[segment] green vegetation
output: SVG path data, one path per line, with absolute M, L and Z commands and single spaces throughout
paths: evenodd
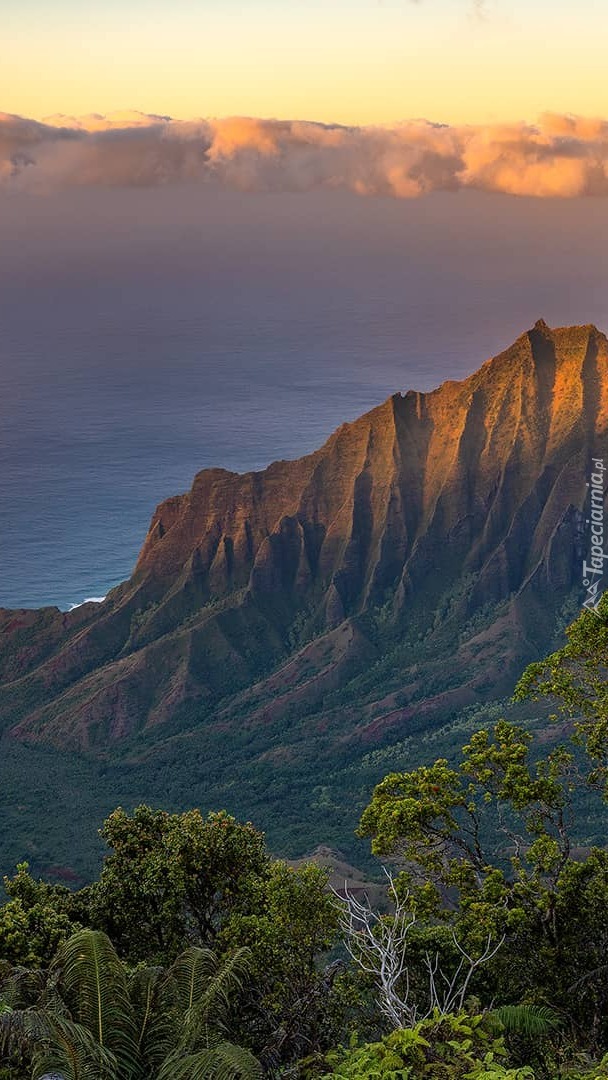
M 368 846 L 355 837 L 355 829 L 373 788 L 389 769 L 410 769 L 434 759 L 439 754 L 456 761 L 463 738 L 500 715 L 535 731 L 544 728 L 550 708 L 545 702 L 512 704 L 503 699 L 469 707 L 447 706 L 432 718 L 413 704 L 412 713 L 393 727 L 379 727 L 369 740 L 353 733 L 385 712 L 412 704 L 403 692 L 404 677 L 423 680 L 426 694 L 441 694 L 453 684 L 458 671 L 445 660 L 464 625 L 458 606 L 471 588 L 470 576 L 439 598 L 440 626 L 433 631 L 434 613 L 413 611 L 397 625 L 387 618 L 387 604 L 372 609 L 359 618 L 364 636 L 373 643 L 377 656 L 342 674 L 340 686 L 327 692 L 317 705 L 302 701 L 281 708 L 274 721 L 250 720 L 251 708 L 229 697 L 184 705 L 170 722 L 154 725 L 115 745 L 98 757 L 0 738 L 0 873 L 8 873 L 25 858 L 36 875 L 74 886 L 98 875 L 104 850 L 96 829 L 119 804 L 129 811 L 142 803 L 179 813 L 196 804 L 204 813 L 222 806 L 239 820 L 251 818 L 266 834 L 270 850 L 285 858 L 298 858 L 321 843 L 340 849 L 352 864 L 371 871 Z M 579 844 L 594 844 L 603 831 L 603 821 L 580 807 L 577 811 Z M 475 615 L 475 630 L 493 625 L 502 608 L 496 604 Z M 308 607 L 296 619 L 298 645 L 309 637 Z M 227 725 L 215 726 L 216 711 L 229 708 Z M 560 618 L 554 629 L 561 641 L 564 620 Z M 287 644 L 284 659 L 292 653 L 295 641 Z M 263 667 L 255 668 L 255 679 L 265 676 Z M 270 696 L 257 704 L 273 706 Z
M 608 1075 L 608 854 L 600 812 L 608 797 L 607 601 L 597 615 L 585 612 L 570 629 L 566 647 L 526 671 L 517 689 L 518 705 L 483 716 L 475 709 L 464 712 L 451 733 L 450 754 L 414 763 L 410 740 L 360 756 L 357 768 L 385 771 L 361 816 L 358 833 L 387 864 L 389 905 L 376 912 L 361 893 L 332 893 L 326 873 L 311 863 L 296 869 L 270 856 L 263 833 L 227 813 L 159 810 L 145 805 L 111 811 L 99 833 L 107 851 L 97 879 L 77 890 L 33 876 L 23 861 L 5 882 L 7 900 L 0 909 L 0 1080 L 39 1080 L 51 1074 L 64 1080 L 244 1080 L 259 1077 L 311 1080 L 600 1080 Z M 517 711 L 532 696 L 558 701 L 563 711 L 554 729 L 515 722 Z M 331 785 L 317 784 L 315 797 L 322 812 L 335 796 Z M 424 749 L 443 748 L 443 733 L 426 733 Z M 580 843 L 595 816 L 599 843 Z
M 321 1042 L 342 1010 L 338 989 L 317 962 L 336 943 L 337 913 L 324 872 L 312 864 L 297 870 L 270 858 L 261 833 L 221 812 L 203 818 L 197 810 L 175 815 L 141 806 L 131 816 L 118 808 L 101 829 L 109 850 L 99 880 L 77 892 L 32 879 L 24 863 L 5 885 L 9 898 L 0 913 L 0 1032 L 11 1077 L 38 1075 L 40 1068 L 54 1068 L 67 1078 L 94 1077 L 136 1080 L 140 1077 L 213 1077 L 217 1057 L 217 1076 L 258 1076 L 257 1053 L 266 1063 L 302 1057 L 310 1043 Z M 238 1014 L 233 1015 L 228 983 L 238 991 Z
M 362 1080 L 366 1077 L 381 1077 L 408 1080 L 419 1077 L 473 1078 L 480 1080 L 493 1076 L 515 1080 L 522 1080 L 533 1075 L 531 1070 L 515 1070 L 506 1072 L 500 1063 L 507 1058 L 503 1040 L 496 1037 L 487 1018 L 480 1016 L 442 1016 L 437 1014 L 409 1028 L 396 1030 L 379 1042 L 328 1054 L 328 1063 L 334 1068 L 323 1080 Z
M 205 1080 L 231 1076 L 256 1079 L 262 1076 L 262 1068 L 251 1052 L 228 1041 L 225 1036 L 232 1000 L 241 988 L 249 957 L 243 949 L 219 959 L 209 950 L 192 947 L 183 952 L 169 968 L 139 967 L 127 973 L 108 937 L 101 932 L 84 929 L 67 938 L 47 971 L 25 988 L 21 971 L 13 972 L 6 981 L 0 1031 L 9 1074 L 38 1076 L 51 1072 L 69 1080 L 95 1076 L 98 1080 L 142 1080 L 152 1075 L 161 1080 Z

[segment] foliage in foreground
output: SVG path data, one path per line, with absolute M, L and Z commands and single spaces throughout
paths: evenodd
M 32 879 L 24 863 L 6 884 L 8 900 L 0 910 L 0 1080 L 38 1080 L 49 1070 L 67 1080 L 214 1080 L 254 1077 L 423 1080 L 601 1080 L 608 1071 L 608 851 L 603 844 L 583 850 L 576 845 L 575 795 L 605 800 L 608 776 L 608 653 L 607 600 L 597 614 L 584 614 L 570 630 L 567 647 L 525 673 L 518 694 L 552 694 L 571 715 L 574 735 L 561 744 L 548 733 L 549 753 L 527 732 L 503 720 L 473 733 L 456 764 L 443 759 L 408 771 L 391 773 L 376 788 L 360 825 L 375 852 L 399 865 L 390 913 L 372 913 L 364 898 L 332 898 L 325 874 L 313 865 L 296 870 L 269 857 L 262 834 L 226 814 L 171 814 L 141 805 L 132 815 L 118 808 L 101 830 L 109 850 L 99 880 L 77 892 Z
M 153 1075 L 158 1080 L 175 1078 L 231 1080 L 257 1080 L 263 1073 L 253 1054 L 228 1040 L 230 1004 L 240 990 L 247 972 L 248 955 L 243 949 L 220 960 L 209 950 L 193 947 L 182 953 L 168 970 L 140 967 L 128 974 L 106 935 L 99 931 L 81 930 L 65 942 L 47 972 L 36 983 L 17 970 L 5 982 L 3 993 L 4 1006 L 0 1014 L 0 1049 L 22 1075 L 58 1074 L 64 1080 L 142 1080 Z
M 420 1077 L 449 1078 L 480 1077 L 486 1065 L 500 1065 L 506 1058 L 504 1043 L 490 1029 L 487 1019 L 479 1015 L 473 1016 L 461 1015 L 457 1016 L 436 1014 L 407 1029 L 396 1030 L 379 1042 L 328 1055 L 328 1062 L 333 1068 L 322 1080 L 363 1080 L 367 1077 L 401 1078 L 407 1080 Z
M 24 863 L 5 885 L 10 899 L 0 910 L 0 1002 L 5 1001 L 5 1029 L 10 1005 L 12 1027 L 33 1022 L 30 1011 L 25 1017 L 12 1007 L 11 977 L 18 970 L 21 985 L 38 985 L 43 976 L 52 985 L 62 964 L 63 950 L 79 938 L 85 927 L 95 931 L 111 950 L 116 962 L 111 968 L 117 978 L 120 969 L 129 984 L 133 972 L 140 987 L 145 972 L 155 973 L 150 993 L 163 988 L 163 1005 L 167 1005 L 168 972 L 176 954 L 194 948 L 227 962 L 230 957 L 247 954 L 247 978 L 243 982 L 233 1026 L 235 1043 L 242 1043 L 269 1068 L 278 1069 L 322 1045 L 329 1046 L 341 1023 L 340 965 L 325 971 L 322 960 L 336 941 L 338 920 L 335 905 L 327 889 L 327 873 L 312 864 L 296 869 L 270 858 L 262 836 L 250 823 L 240 824 L 224 812 L 204 818 L 196 811 L 173 815 L 143 806 L 130 815 L 118 808 L 104 825 L 103 834 L 110 849 L 100 879 L 77 893 L 33 879 Z

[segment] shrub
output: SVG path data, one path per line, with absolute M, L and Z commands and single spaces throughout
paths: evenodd
M 465 1080 L 535 1080 L 535 1072 L 528 1066 L 513 1068 L 506 1067 L 492 1060 L 492 1055 L 488 1055 L 484 1062 L 475 1067 L 470 1073 L 466 1074 Z
M 588 1068 L 572 1070 L 565 1073 L 563 1080 L 607 1080 L 608 1076 L 608 1054 L 603 1057 L 601 1061 L 594 1066 Z
M 464 1080 L 469 1077 L 479 1080 L 494 1080 L 494 1074 L 490 1070 L 494 1067 L 496 1079 L 520 1080 L 519 1074 L 500 1071 L 500 1064 L 505 1058 L 504 1042 L 492 1035 L 484 1016 L 436 1015 L 419 1022 L 412 1028 L 396 1030 L 378 1042 L 331 1053 L 326 1060 L 333 1070 L 325 1075 L 323 1080 L 424 1080 Z M 527 1077 L 534 1078 L 529 1071 Z

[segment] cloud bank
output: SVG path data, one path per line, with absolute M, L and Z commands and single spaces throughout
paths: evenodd
M 305 191 L 319 188 L 348 190 L 357 194 L 412 198 L 437 190 L 475 189 L 524 196 L 547 197 L 608 196 L 608 120 L 546 113 L 536 125 L 520 123 L 479 126 L 452 126 L 412 120 L 392 127 L 348 127 L 301 121 L 285 121 L 242 117 L 177 121 L 167 117 L 128 112 L 109 116 L 51 117 L 41 122 L 0 112 L 0 186 L 35 192 L 75 186 L 157 186 L 187 181 L 214 182 L 244 191 Z

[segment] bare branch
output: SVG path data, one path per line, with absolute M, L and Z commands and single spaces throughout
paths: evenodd
M 394 1029 L 414 1026 L 416 1022 L 437 1011 L 443 1015 L 462 1011 L 472 977 L 479 968 L 494 957 L 504 942 L 504 936 L 496 943 L 489 934 L 483 951 L 477 955 L 469 954 L 453 933 L 453 942 L 460 959 L 451 973 L 441 970 L 439 953 L 433 957 L 427 953 L 424 961 L 428 976 L 426 1000 L 414 1000 L 411 991 L 411 978 L 408 963 L 408 937 L 417 920 L 410 906 L 410 893 L 399 896 L 392 875 L 385 869 L 394 910 L 391 915 L 380 915 L 371 908 L 367 895 L 363 902 L 351 893 L 345 881 L 343 896 L 332 889 L 340 905 L 340 925 L 344 935 L 345 946 L 354 963 L 364 972 L 372 977 L 377 987 L 379 1009 Z

